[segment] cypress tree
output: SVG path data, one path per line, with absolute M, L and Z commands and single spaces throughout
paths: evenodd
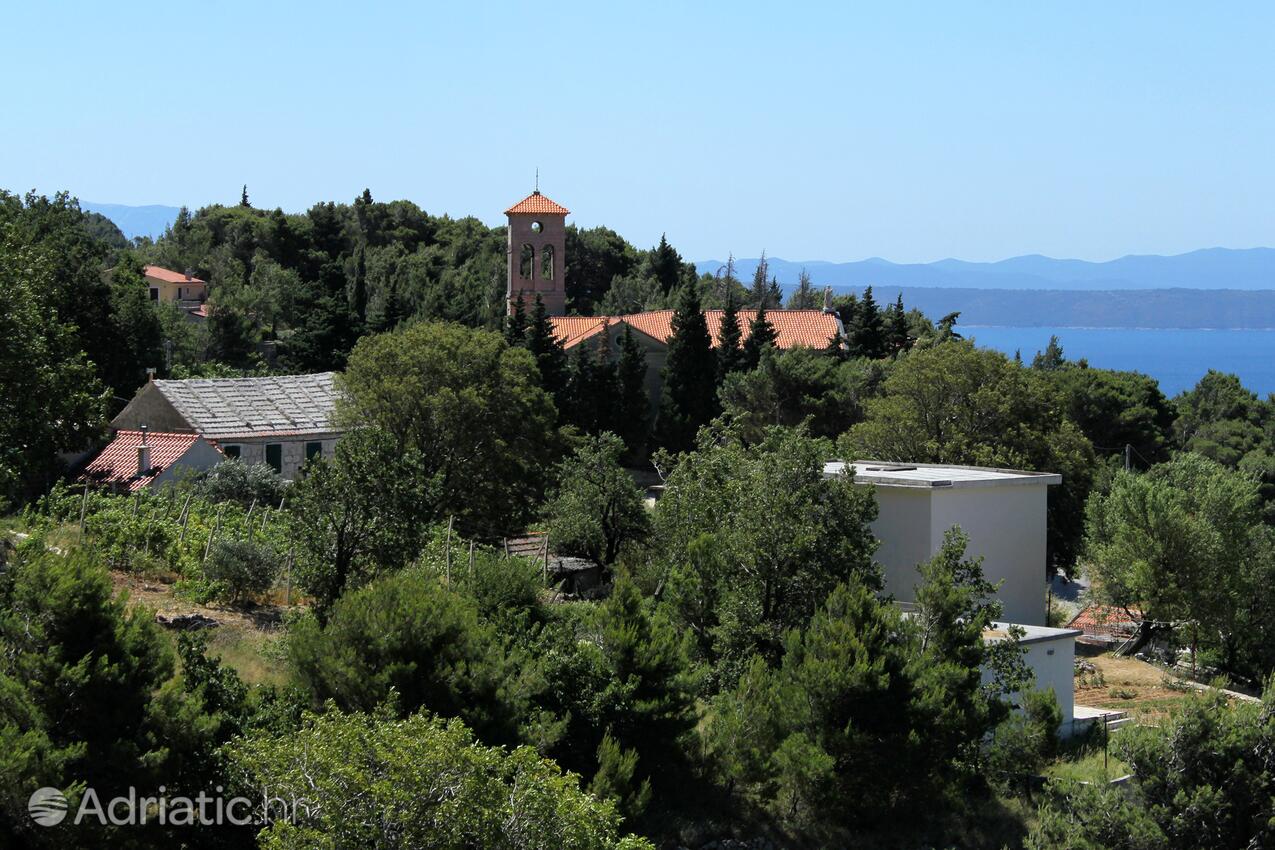
M 691 450 L 698 430 L 717 414 L 716 382 L 717 362 L 697 291 L 691 286 L 683 286 L 672 321 L 672 336 L 669 340 L 657 433 L 660 445 L 674 452 Z
M 554 332 L 541 296 L 537 294 L 534 304 L 531 321 L 527 336 L 527 346 L 535 358 L 540 371 L 542 387 L 553 396 L 560 412 L 564 409 L 567 374 L 567 358 L 561 343 Z
M 762 353 L 767 347 L 773 347 L 777 339 L 777 331 L 767 317 L 765 306 L 759 308 L 750 328 L 750 335 L 744 343 L 742 352 L 743 368 L 750 371 L 756 368 L 760 362 Z
M 777 276 L 772 275 L 768 288 L 766 305 L 777 309 L 782 307 L 783 301 L 782 289 L 778 283 Z
M 522 293 L 520 292 L 515 303 L 513 314 L 506 319 L 505 328 L 505 337 L 507 342 L 510 346 L 527 347 L 527 334 L 528 324 L 525 307 L 525 303 Z
M 734 300 L 733 293 L 728 293 L 726 306 L 723 312 L 719 334 L 717 353 L 718 365 L 718 380 L 719 384 L 724 380 L 726 375 L 743 368 L 743 353 L 741 345 L 742 332 L 740 328 L 738 313 Z
M 617 401 L 620 396 L 617 364 L 611 355 L 608 335 L 603 333 L 598 336 L 598 344 L 592 351 L 592 367 L 593 383 L 591 388 L 592 416 L 597 433 L 608 431 L 618 434 Z
M 616 382 L 618 389 L 618 402 L 613 408 L 615 415 L 614 430 L 624 441 L 628 451 L 628 460 L 633 461 L 641 457 L 645 449 L 649 416 L 649 402 L 646 387 L 646 352 L 634 337 L 626 322 L 620 346 L 620 353 L 616 371 Z
M 872 286 L 865 288 L 864 294 L 857 307 L 853 330 L 850 334 L 851 338 L 850 343 L 852 355 L 876 359 L 885 356 L 885 339 L 883 318 L 872 294 Z
M 886 329 L 890 349 L 896 353 L 907 349 L 909 339 L 907 318 L 901 293 L 899 293 L 895 302 L 889 309 L 886 324 Z
M 565 387 L 566 391 L 564 397 L 566 407 L 560 409 L 561 417 L 585 434 L 595 434 L 599 431 L 597 417 L 597 379 L 593 354 L 587 340 L 576 345 L 570 356 L 570 367 Z
M 750 294 L 750 306 L 759 308 L 764 306 L 769 296 L 768 279 L 769 265 L 763 249 L 754 273 Z
M 679 282 L 682 262 L 679 253 L 667 242 L 666 235 L 662 234 L 659 245 L 651 251 L 649 263 L 651 274 L 659 283 L 663 294 L 667 295 Z

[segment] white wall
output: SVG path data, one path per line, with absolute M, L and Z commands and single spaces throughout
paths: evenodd
M 1053 691 L 1061 712 L 1062 722 L 1060 732 L 1065 734 L 1071 730 L 1074 712 L 1074 676 L 1075 634 L 1059 630 L 1059 634 L 1053 637 L 1024 641 L 1025 661 L 1035 677 L 1033 688 Z M 983 681 L 988 682 L 992 676 L 984 670 Z M 1019 701 L 1018 694 L 1010 696 L 1015 703 Z
M 875 489 L 879 517 L 871 526 L 872 533 L 881 542 L 874 557 L 883 567 L 886 591 L 902 602 L 915 602 L 919 576 L 917 565 L 929 559 L 934 552 L 931 539 L 931 498 L 928 489 L 909 487 L 889 487 L 877 485 Z
M 969 557 L 982 556 L 984 574 L 991 582 L 1002 582 L 998 595 L 1004 606 L 1003 620 L 1029 625 L 1045 625 L 1046 486 L 1033 484 L 978 487 L 896 487 L 877 484 L 875 488 L 880 515 L 871 528 L 881 544 L 875 556 L 884 568 L 886 590 L 902 602 L 913 602 L 919 578 L 917 566 L 940 550 L 945 533 L 956 524 L 970 537 L 966 552 Z
M 997 596 L 1005 607 L 1001 617 L 1008 622 L 1030 625 L 1046 625 L 1046 546 L 1047 488 L 1044 484 L 934 489 L 931 511 L 931 551 L 938 551 L 948 529 L 957 524 L 968 536 L 967 556 L 982 556 L 984 576 L 991 582 L 1002 582 Z

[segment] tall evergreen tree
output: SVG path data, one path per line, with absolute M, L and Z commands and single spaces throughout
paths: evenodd
M 871 285 L 865 289 L 863 297 L 858 303 L 852 330 L 848 327 L 851 355 L 865 357 L 876 359 L 885 355 L 885 337 L 883 316 L 874 299 Z
M 560 412 L 564 409 L 567 378 L 567 358 L 561 342 L 555 334 L 541 296 L 537 294 L 534 304 L 527 336 L 527 346 L 535 358 L 540 372 L 542 387 L 553 396 Z
M 564 400 L 567 406 L 559 411 L 564 420 L 586 434 L 594 434 L 598 432 L 597 408 L 596 399 L 598 387 L 594 353 L 586 341 L 575 346 L 569 357 L 570 363 L 565 389 Z
M 716 387 L 717 362 L 698 294 L 694 287 L 687 286 L 682 289 L 672 323 L 673 336 L 669 341 L 664 376 L 663 392 L 657 428 L 658 442 L 666 449 L 676 452 L 691 450 L 698 429 L 709 422 L 717 412 Z
M 788 309 L 817 309 L 818 305 L 818 298 L 813 288 L 812 280 L 807 270 L 803 267 L 800 273 L 797 287 L 789 298 L 787 304 Z
M 526 347 L 527 341 L 528 322 L 523 295 L 519 292 L 512 315 L 507 318 L 505 325 L 505 336 L 507 344 L 511 346 Z
M 750 294 L 750 306 L 760 307 L 766 304 L 770 294 L 768 282 L 769 266 L 764 249 L 763 249 L 754 273 Z
M 770 307 L 777 309 L 781 308 L 783 304 L 783 296 L 782 289 L 777 280 L 777 276 L 772 275 L 768 286 L 766 303 Z
M 246 185 L 245 183 L 242 188 L 240 206 L 244 208 L 251 208 Z
M 666 235 L 662 234 L 659 245 L 651 251 L 649 261 L 651 275 L 658 281 L 663 294 L 668 295 L 679 282 L 682 263 L 681 258 L 677 251 L 667 242 Z
M 763 351 L 767 348 L 775 345 L 777 338 L 777 331 L 767 317 L 764 304 L 757 312 L 755 317 L 751 324 L 750 335 L 744 343 L 742 354 L 743 368 L 750 371 L 756 368 L 760 362 Z
M 728 293 L 727 301 L 722 317 L 717 350 L 719 383 L 724 380 L 725 376 L 744 367 L 743 352 L 741 344 L 742 333 L 739 323 L 739 318 L 733 295 Z
M 645 449 L 649 416 L 649 400 L 646 387 L 646 352 L 633 335 L 630 327 L 626 323 L 620 345 L 620 351 L 617 367 L 618 398 L 614 407 L 615 417 L 615 431 L 624 441 L 627 448 L 627 461 L 633 462 L 642 456 Z
M 909 327 L 901 293 L 899 293 L 895 303 L 888 309 L 885 327 L 889 350 L 896 353 L 904 350 L 908 347 L 909 337 Z

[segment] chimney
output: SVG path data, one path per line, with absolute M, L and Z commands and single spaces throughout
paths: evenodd
M 153 382 L 155 378 L 157 371 L 155 367 L 146 367 L 147 382 Z M 171 345 L 167 340 L 164 344 Z M 145 426 L 143 426 L 144 431 Z
M 141 442 L 137 448 L 137 477 L 145 476 L 151 469 L 150 454 L 150 448 L 147 442 L 147 426 L 143 425 L 140 427 L 141 437 Z
M 185 271 L 185 278 L 188 282 L 193 279 L 193 269 L 187 268 Z
M 832 286 L 826 286 L 824 291 L 823 308 L 823 313 L 829 313 L 833 312 L 832 301 Z

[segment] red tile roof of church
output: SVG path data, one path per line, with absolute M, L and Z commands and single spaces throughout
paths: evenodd
M 156 476 L 182 457 L 200 437 L 195 433 L 151 432 L 147 434 L 146 441 L 150 449 L 150 471 L 144 476 L 137 476 L 137 450 L 143 441 L 140 430 L 120 430 L 103 450 L 86 468 L 82 477 L 95 483 L 120 485 L 131 491 L 145 487 Z
M 568 215 L 571 211 L 541 194 L 538 190 L 505 211 L 507 215 L 517 214 Z
M 658 310 L 620 316 L 581 317 L 577 316 L 552 317 L 551 322 L 564 348 L 570 348 L 583 340 L 590 338 L 616 322 L 625 322 L 637 330 L 666 343 L 672 336 L 673 310 Z M 802 347 L 823 348 L 838 331 L 836 316 L 817 310 L 769 310 L 766 315 L 777 332 L 776 346 L 781 349 Z M 719 309 L 705 310 L 706 323 L 714 346 L 718 344 L 724 311 Z M 738 310 L 741 338 L 746 340 L 751 333 L 751 324 L 755 318 L 757 310 Z

